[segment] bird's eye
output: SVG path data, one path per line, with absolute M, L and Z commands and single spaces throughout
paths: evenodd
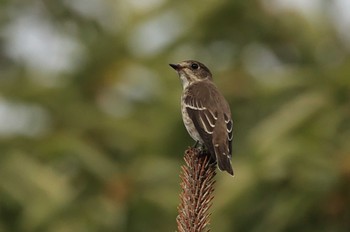
M 194 63 L 192 65 L 191 63 L 191 68 L 194 69 L 198 69 L 199 68 L 198 64 Z

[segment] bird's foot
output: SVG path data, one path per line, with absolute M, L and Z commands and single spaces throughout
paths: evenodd
M 199 153 L 203 152 L 203 150 L 206 150 L 205 146 L 202 144 L 197 140 L 191 148 L 198 150 L 198 154 Z
M 197 140 L 193 146 L 191 147 L 196 149 L 202 144 L 200 144 L 198 140 Z
M 203 145 L 205 144 L 202 144 L 198 141 L 196 141 L 194 145 L 190 148 L 195 149 L 198 151 L 197 153 L 199 157 L 211 156 L 209 150 Z
M 199 150 L 198 154 L 200 157 L 209 156 L 210 156 L 210 154 L 208 150 L 209 149 L 207 149 L 203 146 L 202 146 L 197 150 Z

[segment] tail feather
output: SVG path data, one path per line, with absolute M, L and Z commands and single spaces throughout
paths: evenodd
M 229 152 L 224 149 L 225 146 L 215 146 L 214 150 L 215 150 L 216 159 L 217 159 L 218 166 L 221 171 L 225 171 L 234 176 L 234 172 L 231 163 L 231 158 Z

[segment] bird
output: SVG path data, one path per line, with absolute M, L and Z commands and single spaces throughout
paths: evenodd
M 206 66 L 200 62 L 193 60 L 187 60 L 176 64 L 169 64 L 177 73 L 181 81 L 183 89 L 181 97 L 181 110 L 183 122 L 187 131 L 194 141 L 208 150 L 211 156 L 217 163 L 218 167 L 221 171 L 225 171 L 234 177 L 234 172 L 231 164 L 233 133 L 233 121 L 231 116 L 231 112 L 229 104 L 213 82 L 212 74 Z

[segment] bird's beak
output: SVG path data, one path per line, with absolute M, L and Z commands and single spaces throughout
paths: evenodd
M 179 71 L 181 67 L 179 64 L 169 64 L 171 67 L 177 71 Z

